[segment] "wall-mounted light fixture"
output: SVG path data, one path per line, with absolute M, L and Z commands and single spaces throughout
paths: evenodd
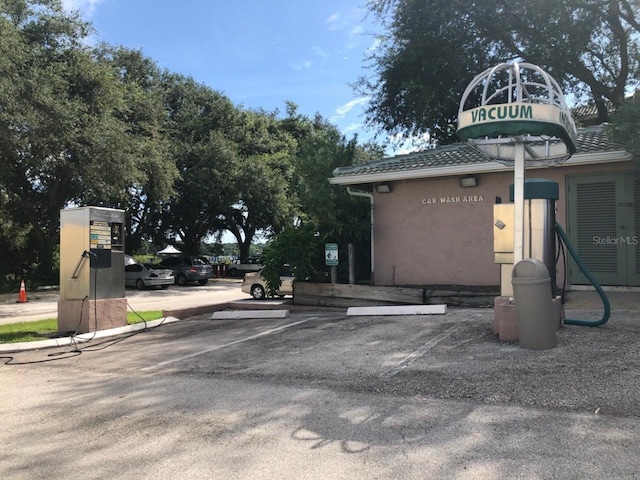
M 380 184 L 375 184 L 375 189 L 377 193 L 389 193 L 391 192 L 391 188 L 390 184 L 386 183 L 382 183 Z
M 477 181 L 477 177 L 474 175 L 468 175 L 466 176 L 460 177 L 459 180 L 460 187 L 466 188 L 469 187 L 476 187 L 478 183 Z

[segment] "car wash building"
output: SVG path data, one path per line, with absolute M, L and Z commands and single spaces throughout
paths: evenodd
M 369 196 L 372 206 L 372 283 L 381 286 L 446 286 L 494 291 L 500 285 L 501 271 L 494 250 L 494 204 L 513 202 L 514 169 L 491 158 L 467 143 L 455 144 L 336 169 L 329 182 L 349 188 L 350 193 Z M 558 197 L 555 203 L 557 221 L 566 231 L 581 260 L 602 286 L 640 287 L 640 180 L 634 171 L 631 156 L 609 138 L 605 124 L 578 128 L 576 143 L 577 150 L 566 162 L 553 166 L 540 165 L 526 169 L 526 179 L 546 179 L 558 183 Z M 590 283 L 573 261 L 569 261 L 566 274 L 560 264 L 558 285 L 577 286 Z

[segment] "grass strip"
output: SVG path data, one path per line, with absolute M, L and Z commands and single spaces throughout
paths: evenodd
M 57 318 L 53 318 L 30 322 L 20 322 L 3 325 L 0 325 L 0 343 L 15 343 L 35 341 L 58 337 L 58 327 Z M 162 311 L 147 311 L 138 313 L 127 312 L 127 324 L 130 325 L 163 318 Z

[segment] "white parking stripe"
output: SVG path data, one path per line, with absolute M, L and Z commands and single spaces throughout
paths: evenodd
M 444 332 L 431 339 L 431 340 L 415 351 L 410 354 L 393 368 L 385 372 L 380 376 L 383 378 L 389 378 L 395 375 L 419 358 L 440 342 L 448 337 L 462 327 L 458 324 L 453 326 Z
M 153 370 L 167 365 L 198 356 L 213 351 L 218 350 L 241 343 L 284 330 L 291 327 L 319 318 L 320 317 L 312 317 L 305 320 L 295 322 L 271 329 L 261 333 L 238 340 L 222 345 L 218 345 L 196 352 L 169 360 L 150 366 L 142 368 L 143 371 Z

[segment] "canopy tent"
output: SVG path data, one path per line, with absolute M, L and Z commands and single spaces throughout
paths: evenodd
M 157 252 L 157 253 L 161 255 L 174 254 L 180 254 L 181 252 L 173 246 L 168 244 L 165 248 Z

